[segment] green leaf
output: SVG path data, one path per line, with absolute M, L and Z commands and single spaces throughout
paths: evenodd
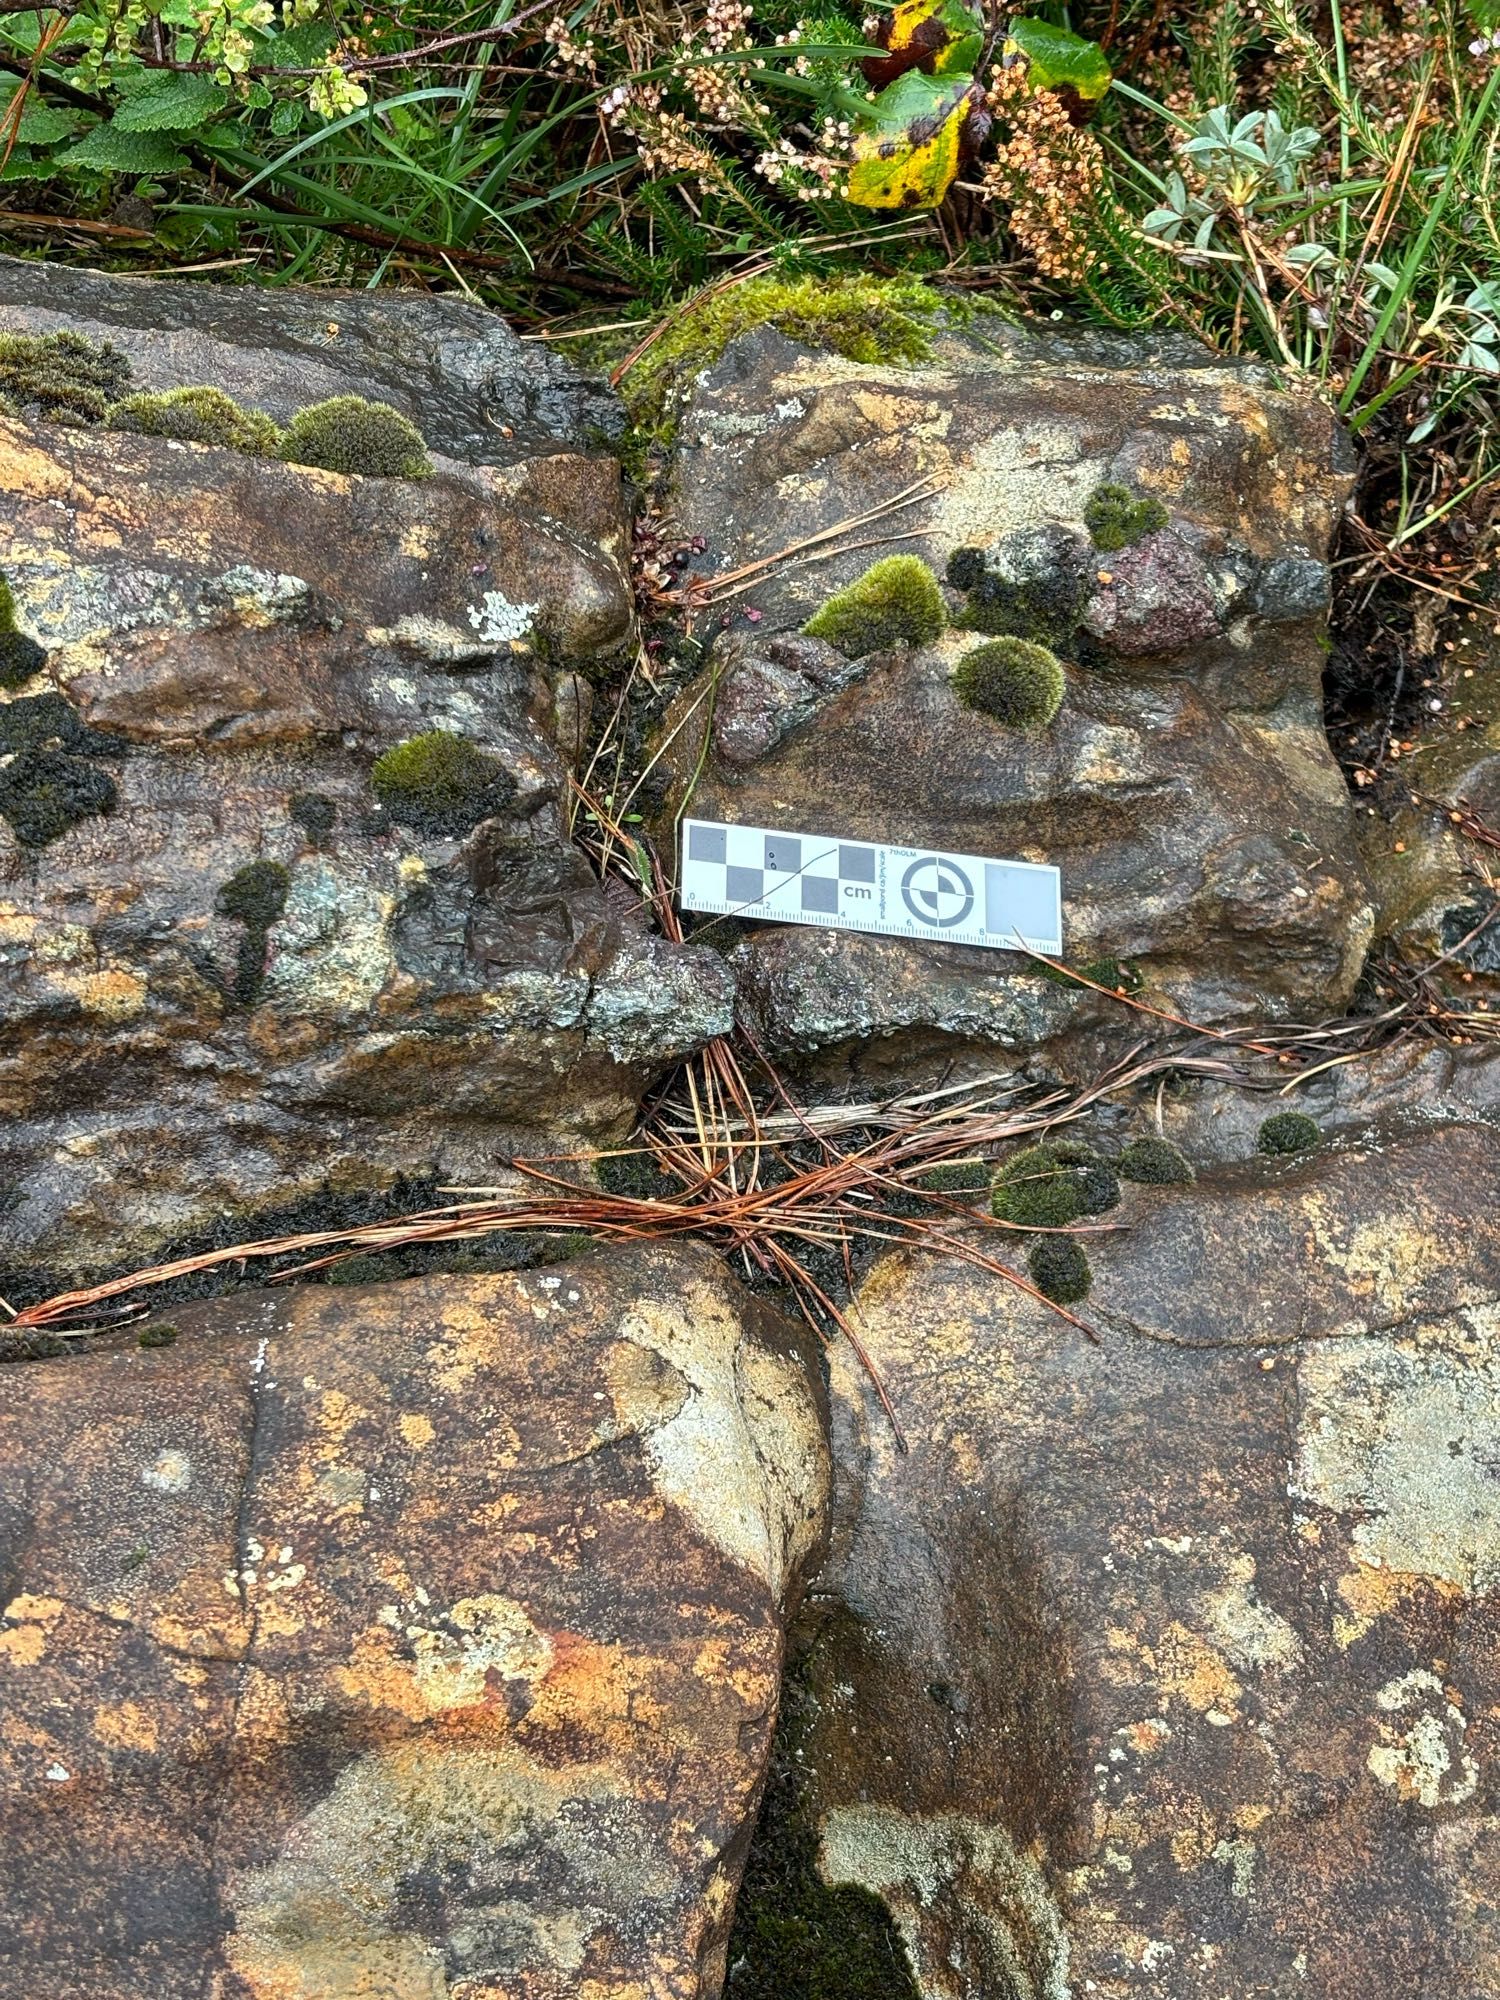
M 143 175 L 168 173 L 180 170 L 190 164 L 169 135 L 153 132 L 122 129 L 112 122 L 98 125 L 81 140 L 60 156 L 61 163 L 71 168 L 85 168 L 103 172 Z
M 338 38 L 335 30 L 326 24 L 314 22 L 295 27 L 277 35 L 264 37 L 265 60 L 280 67 L 304 67 L 317 62 L 336 44 Z
M 948 75 L 975 70 L 985 41 L 982 20 L 961 0 L 902 0 L 898 6 L 881 20 L 877 38 L 885 55 L 867 57 L 861 66 L 867 81 L 883 89 L 916 67 L 928 75 Z
M 154 78 L 151 87 L 134 90 L 116 109 L 112 122 L 113 130 L 129 133 L 182 132 L 205 124 L 228 106 L 231 96 L 206 76 L 166 73 Z
M 50 146 L 72 136 L 78 129 L 78 117 L 43 102 L 34 84 L 27 92 L 14 138 L 19 146 Z M 8 135 L 11 128 L 4 122 L 17 90 L 21 87 L 18 80 L 8 84 L 0 83 L 0 123 Z
M 272 136 L 285 137 L 297 131 L 302 121 L 302 105 L 294 100 L 282 99 L 274 105 L 269 123 Z
M 1108 90 L 1113 75 L 1100 45 L 1040 19 L 1021 18 L 1010 22 L 1003 52 L 1007 64 L 1024 57 L 1031 90 L 1048 90 L 1076 98 L 1083 107 L 1093 106 Z
M 911 209 L 939 206 L 959 169 L 965 129 L 978 96 L 971 74 L 931 78 L 912 68 L 882 92 L 857 124 L 853 142 L 854 163 L 849 174 L 848 200 L 862 207 Z

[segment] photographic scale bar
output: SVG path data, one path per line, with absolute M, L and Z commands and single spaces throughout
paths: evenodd
M 1062 951 L 1061 879 L 1056 867 L 910 846 L 698 820 L 684 820 L 678 904 L 685 911 L 762 921 L 804 924 L 1015 951 L 1019 942 L 1034 952 L 1058 957 Z

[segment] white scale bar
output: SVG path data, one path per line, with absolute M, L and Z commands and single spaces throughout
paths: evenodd
M 782 923 L 795 923 L 1012 950 L 1021 945 L 1034 952 L 1058 957 L 1062 951 L 1061 879 L 1056 867 L 916 847 L 697 820 L 684 820 L 678 903 L 684 911 Z

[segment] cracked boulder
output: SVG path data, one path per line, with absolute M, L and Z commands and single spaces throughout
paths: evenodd
M 0 1688 L 0 1988 L 87 1999 L 347 2000 L 356 1993 L 396 2000 L 714 2000 L 721 1987 L 730 1913 L 769 1753 L 787 1616 L 824 1533 L 829 1470 L 824 1422 L 802 1336 L 702 1252 L 638 1249 L 518 1276 L 265 1293 L 175 1311 L 176 1343 L 16 1368 L 0 1412 Z
M 1260 2000 L 1396 2000 L 1490 1996 L 1500 1958 L 1500 1508 L 1500 1139 L 1490 1124 L 1441 1123 L 1345 1136 L 1308 1155 L 1207 1165 L 1192 1187 L 1133 1187 L 1088 1244 L 1095 1285 L 1082 1307 L 1099 1344 L 993 1275 L 950 1257 L 891 1256 L 863 1284 L 857 1324 L 911 1443 L 903 1457 L 861 1371 L 841 1348 L 834 1354 L 835 1550 L 818 1590 L 829 1610 L 802 1671 L 815 1718 L 802 1731 L 804 1790 L 826 1880 L 874 1891 L 895 1916 L 922 2000 Z
M 348 477 L 164 439 L 0 418 L 0 559 L 25 645 L 0 690 L 0 1267 L 78 1267 L 136 1259 L 255 1208 L 384 1187 L 400 1175 L 491 1181 L 507 1151 L 619 1132 L 651 1078 L 729 1023 L 731 980 L 718 957 L 654 938 L 631 900 L 606 894 L 568 838 L 569 770 L 594 668 L 630 634 L 630 597 L 617 559 L 626 528 L 617 464 L 550 437 L 496 465 L 439 457 L 429 480 Z M 91 279 L 89 331 L 106 330 L 142 368 L 236 382 L 243 340 L 307 308 L 281 298 L 206 305 L 188 350 L 180 326 L 163 349 L 156 320 L 188 313 L 177 289 Z M 438 437 L 453 449 L 472 441 L 453 413 L 462 392 L 476 434 L 488 424 L 487 378 L 443 309 L 425 334 L 430 368 L 451 368 Z M 56 319 L 11 291 L 0 324 L 48 330 Z M 74 274 L 36 272 L 39 297 L 75 298 Z M 302 393 L 325 393 L 335 342 Z M 380 347 L 381 320 L 361 336 L 362 369 Z M 295 373 L 305 356 L 287 334 L 279 364 Z M 561 390 L 536 406 L 562 422 Z M 381 388 L 352 365 L 344 386 Z M 385 302 L 405 325 L 411 302 Z
M 674 505 L 684 533 L 705 539 L 705 577 L 770 563 L 725 603 L 725 629 L 702 679 L 684 691 L 663 735 L 675 806 L 690 791 L 694 816 L 1050 863 L 1062 869 L 1066 957 L 1079 967 L 1105 958 L 1134 967 L 1149 1002 L 1211 1023 L 1331 1014 L 1346 1005 L 1361 969 L 1374 918 L 1344 785 L 1324 738 L 1321 687 L 1330 539 L 1349 485 L 1347 448 L 1325 408 L 1253 369 L 1184 349 L 1097 338 L 1077 345 L 987 325 L 983 337 L 948 335 L 927 367 L 901 369 L 816 354 L 769 330 L 744 336 L 691 385 L 679 422 Z M 928 940 L 757 927 L 736 951 L 748 1017 L 767 1050 L 796 1065 L 941 1069 L 966 1047 L 1032 1049 L 1098 1017 L 1096 1000 L 1045 981 L 1013 956 Z M 799 630 L 828 598 L 888 551 L 919 554 L 944 579 L 949 629 L 933 643 L 843 659 Z M 971 646 L 1004 634 L 1046 644 L 1065 663 L 1066 695 L 1056 721 L 1036 735 L 1005 727 L 959 700 L 952 671 Z

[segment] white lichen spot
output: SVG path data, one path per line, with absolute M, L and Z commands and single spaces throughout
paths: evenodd
M 1375 1696 L 1377 1709 L 1394 1720 L 1376 1725 L 1381 1734 L 1367 1754 L 1367 1767 L 1375 1778 L 1403 1799 L 1430 1809 L 1463 1803 L 1475 1794 L 1479 1779 L 1478 1764 L 1465 1748 L 1467 1721 L 1435 1673 L 1418 1668 L 1385 1684 Z
M 67 1781 L 71 1776 L 70 1771 L 59 1762 L 54 1761 L 48 1765 L 44 1774 L 47 1780 L 53 1782 L 60 1782 Z
M 192 1467 L 188 1456 L 179 1449 L 165 1448 L 141 1474 L 142 1482 L 153 1490 L 166 1494 L 174 1494 L 186 1491 L 192 1481 Z
M 467 606 L 468 620 L 483 643 L 497 646 L 525 640 L 530 635 L 539 604 L 514 604 L 499 591 L 486 591 L 481 606 Z

